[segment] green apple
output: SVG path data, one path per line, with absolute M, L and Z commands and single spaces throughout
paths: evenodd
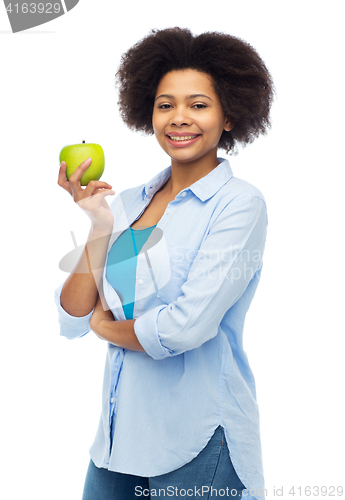
M 79 165 L 88 158 L 92 158 L 92 162 L 81 177 L 80 182 L 81 186 L 85 186 L 92 180 L 99 180 L 103 173 L 105 164 L 105 159 L 103 150 L 100 145 L 93 143 L 85 143 L 85 140 L 80 144 L 76 144 L 64 147 L 60 153 L 60 162 L 65 161 L 67 166 L 66 169 L 67 180 Z

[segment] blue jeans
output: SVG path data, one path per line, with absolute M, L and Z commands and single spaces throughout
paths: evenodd
M 82 500 L 131 500 L 161 498 L 182 498 L 191 500 L 203 498 L 203 500 L 220 497 L 234 499 L 240 499 L 245 488 L 236 473 L 231 462 L 224 434 L 223 428 L 219 426 L 205 448 L 190 462 L 178 469 L 162 475 L 153 477 L 143 477 L 115 472 L 102 468 L 97 468 L 91 460 L 87 472 Z

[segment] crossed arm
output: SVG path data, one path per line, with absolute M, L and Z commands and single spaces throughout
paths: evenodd
M 100 297 L 98 297 L 95 308 L 90 321 L 91 330 L 100 338 L 109 342 L 119 347 L 135 351 L 145 352 L 138 340 L 134 330 L 134 324 L 136 320 L 115 320 L 111 310 L 104 310 Z

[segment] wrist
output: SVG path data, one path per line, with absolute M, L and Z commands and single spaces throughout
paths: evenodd
M 91 234 L 91 239 L 94 239 L 106 236 L 110 236 L 112 234 L 113 228 L 113 224 L 103 224 L 95 223 L 91 225 L 91 229 L 90 236 Z

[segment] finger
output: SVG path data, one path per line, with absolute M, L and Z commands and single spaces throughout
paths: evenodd
M 114 195 L 116 193 L 111 189 L 100 189 L 92 195 L 93 197 L 98 196 L 100 198 L 110 195 Z
M 112 189 L 112 186 L 109 184 L 103 181 L 101 181 L 91 180 L 87 185 L 84 191 L 85 195 L 88 196 L 94 195 L 96 191 L 100 189 Z
M 104 206 L 105 208 L 109 208 L 105 199 L 107 197 L 105 196 L 113 195 L 116 193 L 112 190 L 108 190 L 102 189 L 104 190 L 101 190 L 97 193 L 89 197 L 77 199 L 75 199 L 75 201 L 80 207 L 90 211 L 91 210 L 99 208 L 100 206 Z
M 67 166 L 65 161 L 61 162 L 58 177 L 58 185 L 69 192 L 71 195 L 72 193 L 72 191 L 68 179 L 67 181 L 66 172 L 66 168 Z
M 66 173 L 66 169 L 67 167 L 66 162 L 62 161 L 60 165 L 58 177 L 58 182 L 59 184 L 62 183 L 67 180 Z
M 88 199 L 89 201 L 94 200 L 97 205 L 103 201 L 106 196 L 110 195 L 114 195 L 115 193 L 113 190 L 109 189 L 102 189 L 90 196 L 83 197 L 78 200 L 76 199 L 75 201 L 80 204 L 85 205 L 85 203 Z
M 69 180 L 69 181 L 72 185 L 76 185 L 79 183 L 80 179 L 84 173 L 91 164 L 93 159 L 89 158 L 88 158 L 79 165 L 74 172 L 70 175 Z

